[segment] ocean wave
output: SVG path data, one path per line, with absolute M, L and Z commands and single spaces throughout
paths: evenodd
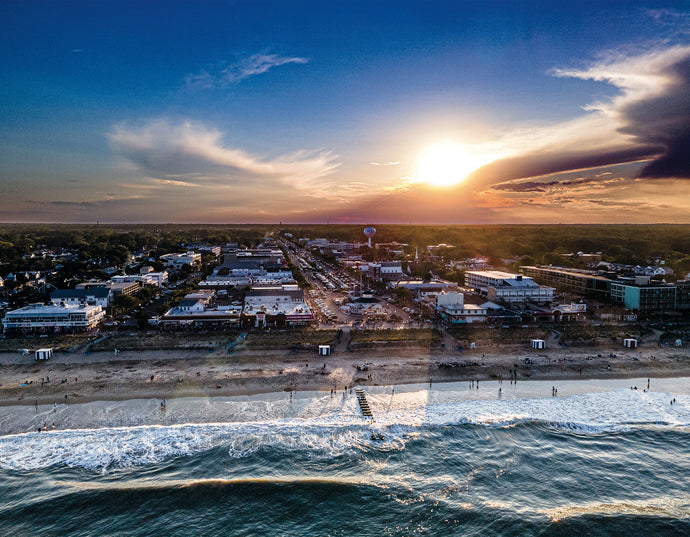
M 345 405 L 341 413 L 332 408 L 320 415 L 310 411 L 309 417 L 289 418 L 275 420 L 223 423 L 191 423 L 175 425 L 146 425 L 92 429 L 57 430 L 0 436 L 0 470 L 32 470 L 60 466 L 107 473 L 110 469 L 150 465 L 175 457 L 185 457 L 218 448 L 234 459 L 242 459 L 267 453 L 301 454 L 310 460 L 326 460 L 346 456 L 403 450 L 410 439 L 424 439 L 426 433 L 448 426 L 502 428 L 535 426 L 569 434 L 598 434 L 626 432 L 635 429 L 690 431 L 690 398 L 679 395 L 675 404 L 669 404 L 672 397 L 666 393 L 618 390 L 561 397 L 495 400 L 425 401 L 415 393 L 398 395 L 394 399 L 373 395 L 369 401 L 376 420 L 371 423 L 352 412 L 352 405 Z M 305 406 L 316 408 L 322 403 L 323 396 L 317 396 Z M 376 440 L 371 439 L 372 429 L 378 434 Z

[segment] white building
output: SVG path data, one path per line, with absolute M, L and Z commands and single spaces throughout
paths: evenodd
M 481 306 L 473 304 L 464 304 L 464 294 L 455 292 L 444 292 L 435 296 L 435 306 L 436 310 L 443 319 L 452 323 L 466 323 L 481 322 L 486 321 L 487 309 Z
M 214 301 L 216 292 L 213 290 L 198 290 L 188 294 L 179 302 L 177 306 L 170 309 L 159 321 L 164 324 L 179 324 L 206 323 L 221 323 L 238 324 L 242 309 L 241 305 L 225 304 Z
M 169 275 L 167 271 L 160 272 L 150 272 L 142 276 L 141 285 L 154 285 L 158 287 L 163 287 L 167 284 Z
M 93 328 L 103 319 L 105 312 L 101 306 L 81 305 L 53 305 L 33 304 L 7 313 L 2 321 L 4 331 L 51 329 L 55 330 L 64 329 L 84 330 Z
M 274 287 L 256 288 L 246 292 L 243 315 L 255 317 L 255 322 L 257 326 L 271 322 L 277 322 L 283 315 L 286 324 L 304 324 L 312 321 L 314 317 L 304 298 L 304 293 L 295 285 L 285 285 L 278 288 Z
M 173 253 L 160 256 L 160 260 L 167 266 L 179 269 L 184 265 L 188 265 L 192 266 L 201 264 L 201 254 L 191 251 L 184 253 Z
M 540 286 L 531 278 L 501 271 L 466 271 L 466 285 L 482 293 L 491 301 L 498 301 L 510 305 L 524 305 L 528 303 L 547 304 L 553 301 L 555 288 L 546 286 Z
M 110 281 L 115 283 L 138 282 L 141 286 L 145 285 L 163 287 L 167 283 L 169 274 L 166 270 L 162 272 L 149 272 L 145 274 L 125 275 L 115 275 L 111 277 Z

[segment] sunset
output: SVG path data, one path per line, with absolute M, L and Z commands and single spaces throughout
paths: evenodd
M 0 0 L 0 418 L 0 535 L 75 537 L 542 537 L 689 536 L 690 521 L 690 0 Z
M 593 3 L 496 2 L 219 2 L 200 3 L 112 2 L 4 2 L 0 8 L 2 31 L 1 181 L 0 220 L 8 222 L 328 222 L 503 223 L 520 222 L 687 223 L 690 192 L 688 77 L 690 21 L 685 2 L 597 2 Z

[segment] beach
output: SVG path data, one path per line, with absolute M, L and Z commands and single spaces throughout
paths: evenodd
M 633 531 L 657 535 L 687 535 L 690 510 L 688 435 L 690 423 L 690 375 L 682 376 L 683 353 L 664 347 L 655 357 L 561 354 L 485 354 L 485 366 L 438 368 L 454 355 L 450 352 L 423 356 L 409 351 L 352 353 L 321 358 L 281 353 L 223 355 L 185 351 L 147 351 L 109 356 L 94 353 L 81 357 L 86 363 L 73 363 L 74 355 L 58 355 L 52 363 L 2 366 L 21 378 L 23 368 L 34 367 L 33 375 L 51 373 L 50 385 L 11 386 L 3 375 L 5 402 L 0 411 L 0 530 L 26 533 L 144 535 L 151 533 L 225 535 L 230 527 L 237 535 L 296 534 L 294 528 L 307 535 L 442 535 L 499 533 L 509 535 L 610 535 Z M 347 379 L 362 386 L 373 416 L 363 416 L 354 389 L 344 388 Z M 518 378 L 490 378 L 521 357 Z M 354 366 L 365 356 L 372 364 L 368 372 L 358 372 Z M 25 388 L 33 390 L 35 397 L 5 397 Z
M 392 346 L 382 345 L 354 352 L 339 351 L 329 356 L 319 356 L 314 352 L 295 352 L 275 349 L 259 350 L 242 349 L 229 353 L 225 350 L 176 349 L 172 350 L 131 350 L 118 352 L 58 353 L 50 360 L 36 361 L 32 356 L 14 352 L 0 353 L 0 406 L 70 404 L 101 400 L 106 401 L 133 399 L 234 396 L 278 392 L 341 390 L 347 386 L 383 386 L 477 380 L 501 380 L 505 381 L 669 377 L 690 376 L 690 356 L 685 349 L 647 344 L 637 349 L 607 348 L 564 348 L 544 350 L 525 349 L 523 345 L 506 344 L 488 349 L 475 349 L 462 352 L 419 345 Z

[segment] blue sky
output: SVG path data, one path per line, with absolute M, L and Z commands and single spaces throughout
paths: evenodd
M 0 11 L 0 221 L 113 222 L 319 222 L 323 221 L 449 223 L 627 221 L 690 221 L 683 196 L 690 195 L 687 147 L 688 77 L 690 2 L 400 2 L 247 2 L 4 2 Z

